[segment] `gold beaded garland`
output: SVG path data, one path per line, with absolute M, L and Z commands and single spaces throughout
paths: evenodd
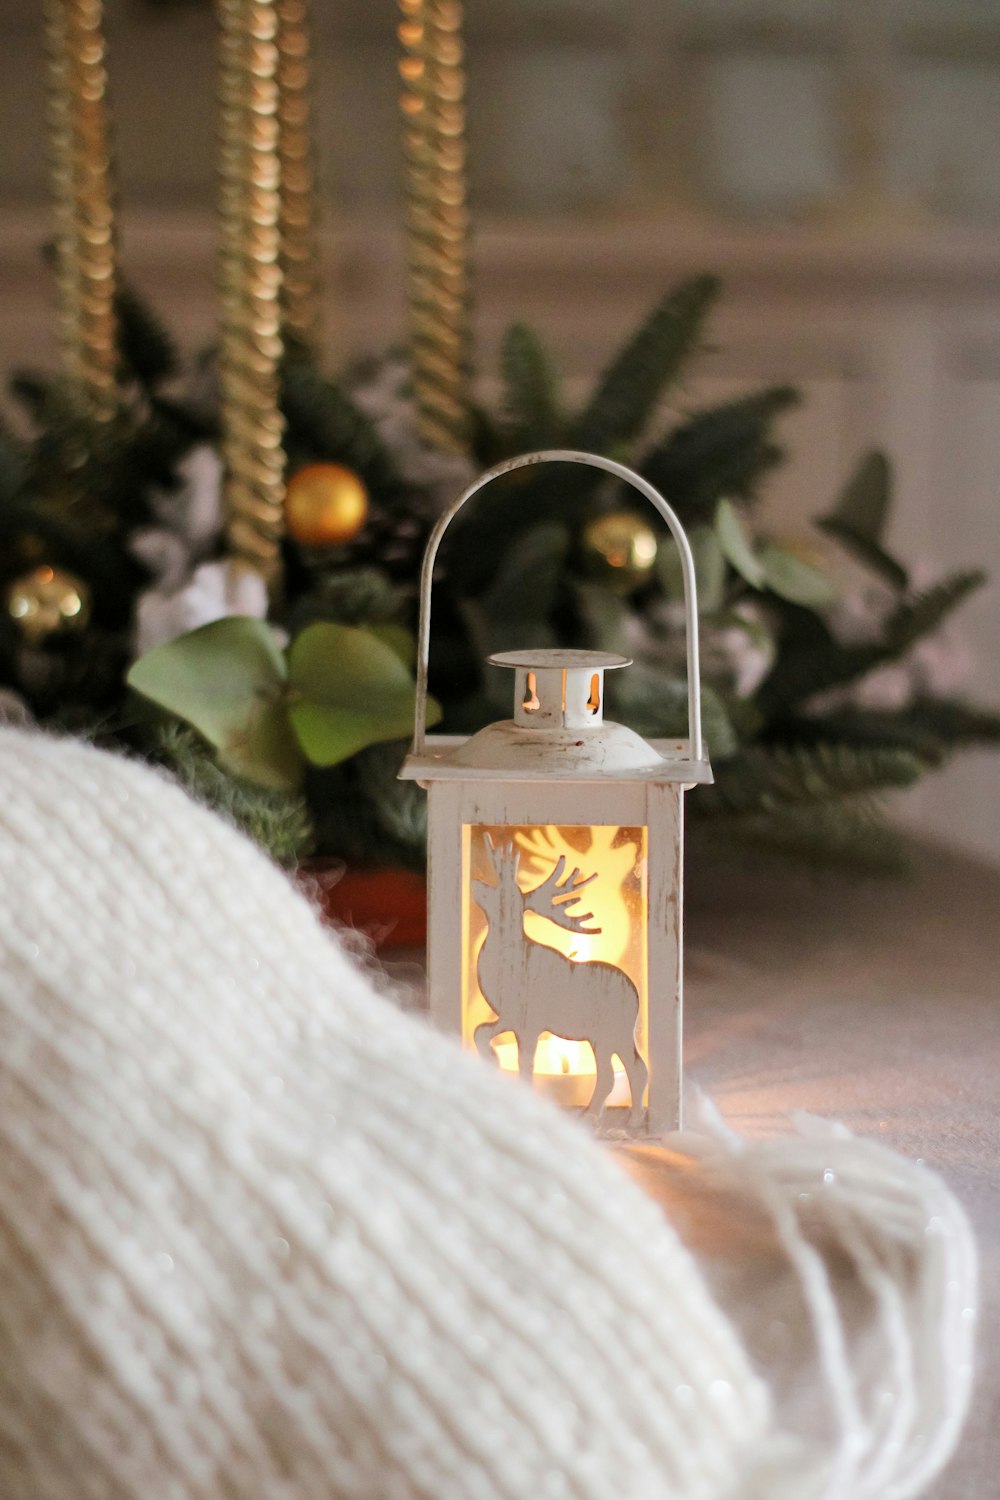
M 583 554 L 587 571 L 605 583 L 616 592 L 629 593 L 647 580 L 655 564 L 658 546 L 656 534 L 644 520 L 631 512 L 610 512 L 588 521 L 583 534 Z
M 322 547 L 341 545 L 353 539 L 366 521 L 369 505 L 368 493 L 358 475 L 347 467 L 334 463 L 314 463 L 300 470 L 288 480 L 284 505 L 287 531 L 292 538 L 303 545 Z
M 39 645 L 48 637 L 57 633 L 80 631 L 86 626 L 90 613 L 90 591 L 83 581 L 67 571 L 47 565 L 42 565 L 14 580 L 6 589 L 5 604 L 8 615 L 19 625 L 27 642 L 32 645 Z

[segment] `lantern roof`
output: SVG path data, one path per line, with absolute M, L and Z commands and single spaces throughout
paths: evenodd
M 693 760 L 688 740 L 647 741 L 630 728 L 604 719 L 603 671 L 629 665 L 628 657 L 594 651 L 539 649 L 501 653 L 489 658 L 491 664 L 515 669 L 514 717 L 487 726 L 471 737 L 427 736 L 421 748 L 407 757 L 400 777 L 425 782 L 436 780 L 633 780 L 690 784 L 713 780 L 708 758 Z
M 426 784 L 435 781 L 542 781 L 559 779 L 573 781 L 636 781 L 652 783 L 710 784 L 714 779 L 708 759 L 692 760 L 689 740 L 643 740 L 624 726 L 605 722 L 599 744 L 589 743 L 585 747 L 569 732 L 531 731 L 533 738 L 527 743 L 512 719 L 491 725 L 472 736 L 427 735 L 422 752 L 407 755 L 398 778 Z M 643 751 L 642 764 L 624 764 L 623 750 L 634 750 L 636 740 Z

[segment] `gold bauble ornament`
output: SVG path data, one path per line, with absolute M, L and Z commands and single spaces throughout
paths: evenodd
M 59 633 L 78 632 L 84 628 L 90 616 L 90 593 L 86 584 L 71 573 L 48 565 L 42 565 L 16 579 L 6 588 L 5 601 L 7 615 L 17 623 L 29 644 L 38 645 L 50 636 Z
M 655 532 L 642 518 L 630 512 L 611 512 L 596 517 L 586 524 L 583 534 L 583 555 L 587 572 L 618 593 L 629 593 L 648 580 L 656 560 L 658 544 Z
M 300 470 L 288 480 L 284 505 L 286 527 L 289 535 L 300 544 L 317 547 L 341 545 L 353 539 L 361 529 L 367 517 L 369 505 L 368 494 L 358 475 L 345 466 L 326 462 L 312 464 Z

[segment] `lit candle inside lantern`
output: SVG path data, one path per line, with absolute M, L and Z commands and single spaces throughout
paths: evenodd
M 435 526 L 423 565 L 414 741 L 400 774 L 429 788 L 429 984 L 432 1015 L 490 1061 L 585 1111 L 597 1124 L 639 1135 L 677 1128 L 680 1122 L 682 799 L 686 789 L 713 778 L 701 736 L 696 587 L 692 552 L 675 513 L 646 480 L 612 460 L 566 449 L 523 455 L 496 466 L 467 489 Z M 628 658 L 601 652 L 542 648 L 495 654 L 489 663 L 515 670 L 513 714 L 466 739 L 426 735 L 426 715 L 431 586 L 438 547 L 453 516 L 486 483 L 519 468 L 554 461 L 584 463 L 635 486 L 667 522 L 680 551 L 687 623 L 689 738 L 648 742 L 631 729 L 604 719 L 604 673 L 629 666 Z
M 586 903 L 595 932 L 563 928 L 533 909 L 525 911 L 523 929 L 526 941 L 552 948 L 576 964 L 603 962 L 627 974 L 639 992 L 639 1034 L 644 1037 L 646 1004 L 643 929 L 638 914 L 645 899 L 645 829 L 607 826 L 561 828 L 553 825 L 502 830 L 521 854 L 517 875 L 518 888 L 526 893 L 552 875 L 562 857 L 565 869 L 578 867 L 593 879 L 586 887 Z M 540 1089 L 565 1104 L 585 1105 L 595 1085 L 596 1061 L 590 1042 L 542 1033 L 535 1053 L 534 1072 Z M 485 933 L 485 919 L 475 922 L 466 1008 L 470 1035 L 491 1013 L 475 978 Z M 509 1033 L 501 1033 L 491 1044 L 502 1070 L 517 1073 L 519 1066 L 518 1046 Z M 614 1060 L 615 1088 L 609 1102 L 616 1105 L 628 1101 L 628 1080 L 621 1059 Z M 502 837 L 500 830 L 491 830 L 494 838 Z

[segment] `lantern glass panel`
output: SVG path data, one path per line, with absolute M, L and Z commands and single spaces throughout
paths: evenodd
M 615 1035 L 632 1056 L 632 1035 L 644 1060 L 648 1057 L 648 843 L 646 826 L 465 823 L 463 827 L 462 912 L 462 1036 L 472 1046 L 477 1029 L 494 1025 L 488 1039 L 504 1071 L 519 1070 L 517 1030 L 540 1037 L 534 1057 L 533 1084 L 565 1104 L 585 1106 L 594 1090 L 597 1064 L 589 1038 L 595 1015 L 604 1041 Z M 624 1059 L 614 1052 L 615 1082 L 608 1104 L 612 1107 L 631 1104 Z

